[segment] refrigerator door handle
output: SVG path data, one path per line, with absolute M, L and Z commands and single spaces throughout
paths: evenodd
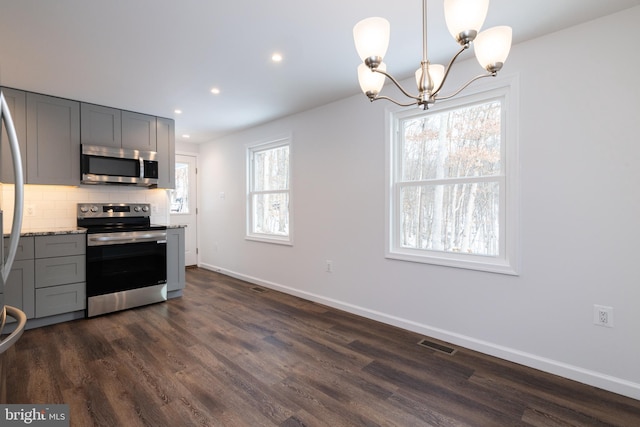
M 0 354 L 4 353 L 8 349 L 21 337 L 24 331 L 27 319 L 25 313 L 18 309 L 14 307 L 10 306 L 5 306 L 4 310 L 6 310 L 6 315 L 13 318 L 17 320 L 17 325 L 13 332 L 1 341 L 0 342 Z
M 12 226 L 6 260 L 0 260 L 2 263 L 2 282 L 6 284 L 17 251 L 22 223 L 24 199 L 24 183 L 21 156 L 15 127 L 4 95 L 0 90 L 0 120 L 4 122 L 6 129 L 11 150 L 11 154 L 14 172 L 14 181 L 15 185 L 14 196 L 14 206 Z

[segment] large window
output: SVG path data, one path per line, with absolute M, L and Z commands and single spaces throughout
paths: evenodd
M 514 274 L 516 273 L 516 216 L 515 193 L 517 162 L 515 134 L 511 129 L 515 120 L 515 114 L 509 106 L 511 85 L 457 100 L 442 103 L 427 111 L 413 109 L 391 112 L 389 218 L 388 257 L 412 261 Z
M 290 138 L 270 142 L 251 145 L 247 147 L 248 179 L 247 204 L 247 238 L 257 240 L 288 244 L 292 244 L 290 206 L 291 199 L 290 184 Z

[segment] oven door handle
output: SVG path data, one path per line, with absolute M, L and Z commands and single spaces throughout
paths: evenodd
M 166 243 L 166 232 L 162 232 L 160 233 L 146 233 L 133 236 L 106 236 L 104 235 L 88 236 L 88 246 L 94 246 L 120 244 L 130 243 L 151 242 L 155 241 L 158 243 Z

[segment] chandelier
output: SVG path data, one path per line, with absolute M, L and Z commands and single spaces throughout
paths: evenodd
M 418 94 L 414 95 L 405 90 L 395 78 L 386 72 L 386 65 L 383 61 L 389 42 L 390 25 L 386 19 L 378 17 L 367 18 L 357 23 L 353 29 L 354 39 L 357 51 L 363 62 L 358 68 L 358 79 L 362 90 L 370 101 L 385 99 L 401 106 L 417 105 L 425 110 L 437 101 L 454 97 L 476 80 L 485 77 L 496 76 L 498 71 L 502 68 L 511 48 L 512 30 L 509 26 L 498 26 L 479 32 L 484 22 L 488 10 L 489 0 L 444 0 L 445 19 L 449 31 L 461 48 L 451 59 L 446 67 L 442 65 L 429 63 L 427 52 L 427 0 L 423 0 L 423 48 L 421 65 L 415 73 Z M 477 61 L 487 72 L 471 79 L 449 95 L 443 96 L 439 93 L 449 75 L 451 67 L 460 55 L 474 42 Z M 411 102 L 403 103 L 386 96 L 379 95 L 385 82 L 387 77 Z

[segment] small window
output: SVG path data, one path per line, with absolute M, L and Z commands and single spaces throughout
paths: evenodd
M 515 133 L 510 131 L 516 116 L 509 108 L 510 86 L 451 101 L 443 102 L 426 111 L 411 109 L 391 112 L 390 171 L 388 257 L 411 261 L 512 274 L 516 274 L 516 223 L 515 194 L 517 165 Z
M 170 214 L 189 214 L 189 173 L 190 175 L 189 164 L 176 161 L 175 166 L 175 189 L 170 191 Z
M 290 138 L 264 143 L 249 145 L 247 151 L 248 188 L 247 197 L 247 239 L 287 244 L 292 244 L 290 205 L 291 201 L 290 182 L 290 155 L 291 147 Z

